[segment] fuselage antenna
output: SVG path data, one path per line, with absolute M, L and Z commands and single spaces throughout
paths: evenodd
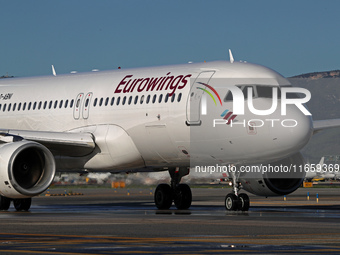
M 52 66 L 52 70 L 53 76 L 56 76 L 56 72 L 53 64 Z
M 231 51 L 229 48 L 229 53 L 230 63 L 233 63 L 234 61 L 234 59 Z

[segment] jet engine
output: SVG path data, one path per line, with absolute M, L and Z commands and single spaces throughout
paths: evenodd
M 54 178 L 56 170 L 55 160 L 51 152 L 44 146 L 35 142 L 22 140 L 17 142 L 6 143 L 0 146 L 0 194 L 6 197 L 15 199 L 18 198 L 26 198 L 38 195 L 45 191 L 50 185 Z
M 276 196 L 285 195 L 294 192 L 302 183 L 304 179 L 305 175 L 304 167 L 305 163 L 301 153 L 297 153 L 289 157 L 269 164 L 263 164 L 259 166 L 251 166 L 254 168 L 249 167 L 244 169 L 248 169 L 248 172 L 242 172 L 239 178 L 239 182 L 241 182 L 243 189 L 247 191 L 256 195 L 265 196 Z

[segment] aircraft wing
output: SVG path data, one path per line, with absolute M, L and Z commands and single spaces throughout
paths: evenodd
M 60 132 L 33 131 L 17 130 L 8 130 L 0 129 L 0 143 L 8 142 L 12 142 L 24 139 L 37 142 L 47 147 L 52 153 L 56 155 L 71 156 L 82 156 L 86 155 L 90 153 L 94 150 L 95 146 L 94 138 L 91 133 L 82 133 Z
M 330 119 L 328 120 L 319 120 L 313 121 L 314 131 L 314 133 L 316 133 L 322 130 L 331 128 L 335 128 L 340 127 L 340 119 Z

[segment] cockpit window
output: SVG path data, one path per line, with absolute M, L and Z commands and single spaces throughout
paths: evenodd
M 230 90 L 226 95 L 224 99 L 224 102 L 231 101 L 233 100 L 233 96 Z
M 288 99 L 303 98 L 303 96 L 301 94 L 293 92 L 286 92 L 286 98 Z M 289 87 L 293 87 L 291 86 L 282 86 L 286 88 Z
M 237 87 L 241 89 L 243 93 L 245 101 L 246 100 L 248 99 L 248 88 L 252 88 L 252 97 L 255 98 L 273 98 L 273 90 L 274 86 L 254 85 L 238 85 Z M 233 96 L 231 90 L 230 92 L 229 90 L 224 99 L 224 102 L 231 101 L 233 100 Z M 280 100 L 281 96 L 280 88 L 276 86 L 274 87 L 277 88 L 278 92 L 278 97 Z
M 256 86 L 257 90 L 257 94 L 259 98 L 271 98 L 269 99 L 273 98 L 273 87 L 267 86 Z M 278 87 L 276 87 L 278 90 L 278 98 L 280 98 L 280 91 Z
M 253 86 L 244 86 L 241 88 L 245 99 L 248 99 L 248 88 L 252 88 L 252 97 L 255 97 L 255 90 Z
M 287 94 L 286 92 L 286 98 L 289 99 L 301 98 L 302 97 L 301 94 L 296 93 L 292 92 L 288 92 Z
M 255 97 L 256 88 L 255 90 L 254 87 L 255 86 L 249 85 L 245 85 L 241 86 L 236 86 L 242 90 L 245 100 L 247 100 L 248 96 L 248 88 L 252 88 L 252 93 L 253 95 L 251 96 Z M 233 100 L 233 96 L 231 91 L 228 91 L 228 92 L 225 97 L 224 100 L 224 102 L 228 101 L 232 101 Z

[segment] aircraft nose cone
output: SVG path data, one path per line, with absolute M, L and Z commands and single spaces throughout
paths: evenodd
M 312 120 L 311 116 L 304 115 L 302 112 L 297 109 L 291 109 L 286 116 L 282 116 L 281 126 L 277 130 L 273 132 L 273 140 L 279 140 L 279 145 L 283 151 L 285 150 L 287 154 L 292 153 L 301 149 L 307 144 L 311 137 L 313 131 Z

